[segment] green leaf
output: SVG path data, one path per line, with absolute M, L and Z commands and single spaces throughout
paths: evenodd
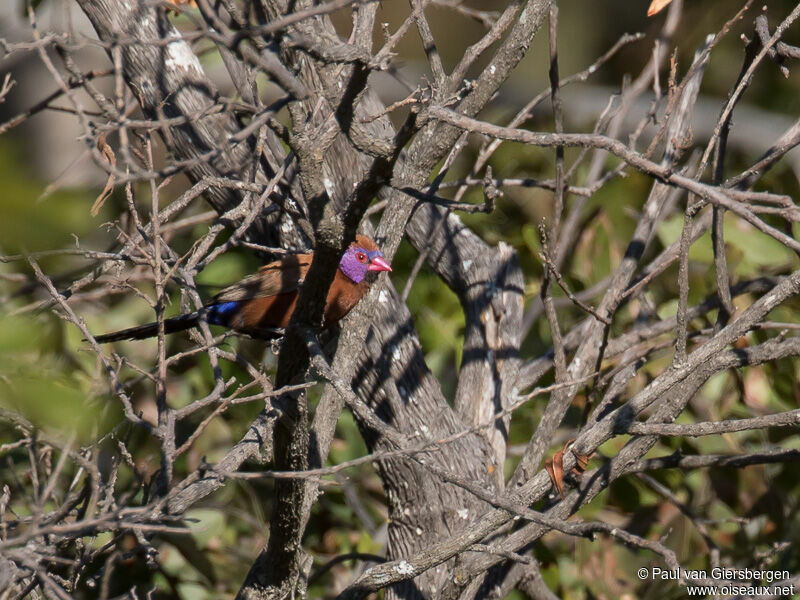
M 222 511 L 210 509 L 193 509 L 186 512 L 186 523 L 196 540 L 199 547 L 203 548 L 207 547 L 210 541 L 215 537 L 219 538 L 224 534 L 226 523 L 226 518 Z

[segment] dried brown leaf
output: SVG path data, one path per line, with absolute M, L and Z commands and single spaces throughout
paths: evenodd
M 652 16 L 656 14 L 662 10 L 672 2 L 672 0 L 652 0 L 647 12 L 647 16 Z
M 109 175 L 104 188 L 93 204 L 90 211 L 91 216 L 95 217 L 99 212 L 106 201 L 113 191 L 115 178 L 113 173 Z M 97 140 L 98 148 L 103 156 L 112 167 L 116 167 L 116 159 L 113 150 L 106 140 L 106 134 L 102 134 Z

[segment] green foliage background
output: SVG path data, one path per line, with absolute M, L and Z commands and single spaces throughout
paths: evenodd
M 0 326 L 0 407 L 17 411 L 49 434 L 88 445 L 123 422 L 119 405 L 110 395 L 102 368 L 86 349 L 77 329 L 36 304 L 46 297 L 32 281 L 27 263 L 22 258 L 0 263 L 0 294 L 4 301 Z M 232 597 L 264 540 L 271 495 L 270 479 L 233 481 L 186 514 L 192 539 L 161 539 L 161 569 L 152 572 L 133 559 L 115 585 L 121 593 L 133 580 L 157 583 L 161 595 L 197 600 Z M 713 541 L 744 560 L 753 547 L 766 552 L 774 542 L 791 541 L 792 548 L 776 553 L 765 565 L 800 572 L 799 464 L 690 472 L 664 471 L 652 475 L 698 515 L 708 520 Z M 107 225 L 125 210 L 124 197 L 116 191 L 97 218 L 88 214 L 99 187 L 61 189 L 42 195 L 50 182 L 39 177 L 42 148 L 32 148 L 24 127 L 0 137 L 0 252 L 5 256 L 71 247 L 77 237 L 84 248 L 112 248 L 115 229 Z M 563 598 L 679 598 L 679 587 L 638 581 L 635 570 L 650 563 L 654 556 L 628 550 L 605 539 L 592 542 L 551 534 L 535 549 L 548 584 Z M 307 544 L 318 564 L 337 554 L 351 552 L 383 553 L 381 526 L 387 518 L 380 483 L 372 466 L 361 466 L 328 483 L 308 529 Z M 604 186 L 591 200 L 587 213 L 592 219 L 564 270 L 572 290 L 583 290 L 612 272 L 623 254 L 651 181 L 633 172 Z M 641 479 L 627 478 L 616 483 L 582 511 L 581 516 L 614 522 L 644 536 L 664 537 L 687 567 L 706 568 L 708 545 L 689 520 Z M 794 409 L 800 404 L 800 365 L 789 360 L 712 378 L 678 422 L 743 417 Z M 658 32 L 663 17 L 645 20 L 646 0 L 561 1 L 560 69 L 562 77 L 587 66 L 625 31 Z M 421 270 L 408 301 L 429 364 L 449 398 L 454 394 L 465 322 L 456 297 L 430 270 Z M 517 250 L 525 272 L 529 302 L 536 299 L 541 273 L 537 224 L 552 211 L 550 192 L 513 187 L 491 215 L 465 215 L 462 219 L 491 244 L 504 240 Z M 775 241 L 730 217 L 725 227 L 733 281 L 798 269 L 798 258 Z M 203 460 L 214 464 L 241 435 L 259 409 L 258 403 L 236 406 L 214 422 L 176 466 L 178 475 L 196 469 Z M 800 449 L 796 431 L 785 429 L 689 439 L 663 439 L 651 455 L 681 450 L 688 454 L 735 453 L 767 443 Z M 679 72 L 688 65 L 695 47 L 739 8 L 739 2 L 688 0 L 677 38 Z M 485 118 L 501 122 L 534 93 L 546 88 L 546 31 L 542 31 L 529 55 Z M 761 109 L 795 118 L 800 112 L 800 64 L 787 80 L 769 63 L 760 70 L 744 101 Z M 151 320 L 153 311 L 140 299 L 122 289 L 120 294 L 75 304 L 92 331 L 101 332 Z M 739 71 L 743 46 L 737 34 L 750 28 L 751 16 L 714 51 L 701 94 L 721 106 Z M 490 161 L 497 177 L 550 177 L 554 170 L 553 153 L 506 143 Z M 186 360 L 170 372 L 168 398 L 175 407 L 207 394 L 214 384 L 206 359 Z M 431 8 L 431 20 L 447 68 L 482 30 L 469 21 L 454 27 L 451 13 Z M 209 294 L 257 268 L 257 260 L 246 250 L 224 254 L 201 274 Z M 638 74 L 653 46 L 650 38 L 627 48 L 590 81 L 617 88 L 626 73 Z M 0 453 L 0 482 L 12 486 L 11 508 L 19 515 L 27 511 L 25 453 L 13 448 Z M 691 304 L 714 290 L 711 242 L 705 235 L 691 250 Z M 332 465 L 367 453 L 351 416 L 342 415 L 330 459 Z M 655 281 L 647 298 L 661 318 L 676 313 L 677 273 L 673 267 Z M 38 261 L 61 288 L 85 272 L 87 261 L 75 257 L 49 256 Z M 544 400 L 539 398 L 514 414 L 510 445 L 525 445 L 540 418 Z M 151 474 L 158 464 L 158 447 L 139 431 L 125 431 L 138 468 Z M 798 181 L 788 164 L 781 164 L 764 179 L 761 188 L 798 197 Z M 522 356 L 534 357 L 551 346 L 548 325 L 540 318 L 525 341 Z M 393 261 L 395 287 L 402 289 L 418 254 L 405 243 Z M 677 214 L 661 225 L 650 257 L 679 237 L 683 218 Z M 155 342 L 123 343 L 118 347 L 141 365 L 154 365 Z M 337 581 L 351 566 L 338 565 L 311 586 L 312 597 L 332 595 Z M 233 340 L 253 360 L 274 364 L 272 351 L 253 341 Z M 636 377 L 639 386 L 670 364 L 670 350 Z M 412 34 L 398 49 L 408 64 L 422 59 L 418 43 Z M 357 490 L 370 520 L 360 520 L 346 501 L 345 488 Z M 797 300 L 775 311 L 772 320 L 798 323 Z M 768 3 L 772 25 L 795 5 L 788 0 Z M 381 18 L 395 25 L 406 9 L 384 1 Z M 730 157 L 729 174 L 735 173 L 757 154 L 737 151 Z M 140 382 L 133 393 L 142 408 L 152 404 L 153 388 Z M 207 230 L 206 224 L 172 241 L 179 251 Z M 586 398 L 580 397 L 566 419 L 566 427 L 578 425 Z M 564 331 L 582 317 L 569 307 L 560 313 Z M 0 445 L 16 440 L 14 430 L 0 422 Z M 529 126 L 549 131 L 552 117 L 546 111 Z M 615 454 L 626 440 L 618 437 L 601 449 L 601 454 Z M 247 382 L 247 374 L 225 362 L 226 375 Z M 172 351 L 188 347 L 186 336 L 176 335 L 169 342 Z M 47 85 L 22 103 L 33 104 L 53 89 Z M 456 162 L 454 177 L 465 174 L 470 156 Z M 174 199 L 185 182 L 176 181 L 163 201 Z M 642 306 L 631 304 L 623 321 L 633 320 Z M 137 476 L 124 467 L 120 488 Z M 585 130 L 592 124 L 568 120 L 570 129 Z M 800 34 L 796 26 L 785 41 L 798 43 Z M 178 312 L 179 290 L 173 289 L 173 311 Z M 87 542 L 102 545 L 108 537 L 100 536 Z M 466 199 L 481 202 L 479 189 Z M 125 368 L 123 376 L 133 379 L 137 373 Z M 484 8 L 499 2 L 472 2 Z M 754 332 L 753 342 L 767 337 Z

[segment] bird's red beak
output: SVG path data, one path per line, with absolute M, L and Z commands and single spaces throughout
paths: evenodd
M 392 271 L 391 267 L 385 259 L 379 256 L 377 256 L 371 260 L 368 271 L 386 271 L 390 272 Z

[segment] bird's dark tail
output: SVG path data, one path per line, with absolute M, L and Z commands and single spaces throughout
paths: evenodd
M 101 335 L 95 337 L 96 341 L 101 344 L 123 340 L 138 340 L 156 336 L 158 333 L 158 323 L 151 323 L 114 332 Z M 165 318 L 164 325 L 165 333 L 168 334 L 188 329 L 194 326 L 200 319 L 202 315 L 202 311 L 195 312 L 166 319 Z

